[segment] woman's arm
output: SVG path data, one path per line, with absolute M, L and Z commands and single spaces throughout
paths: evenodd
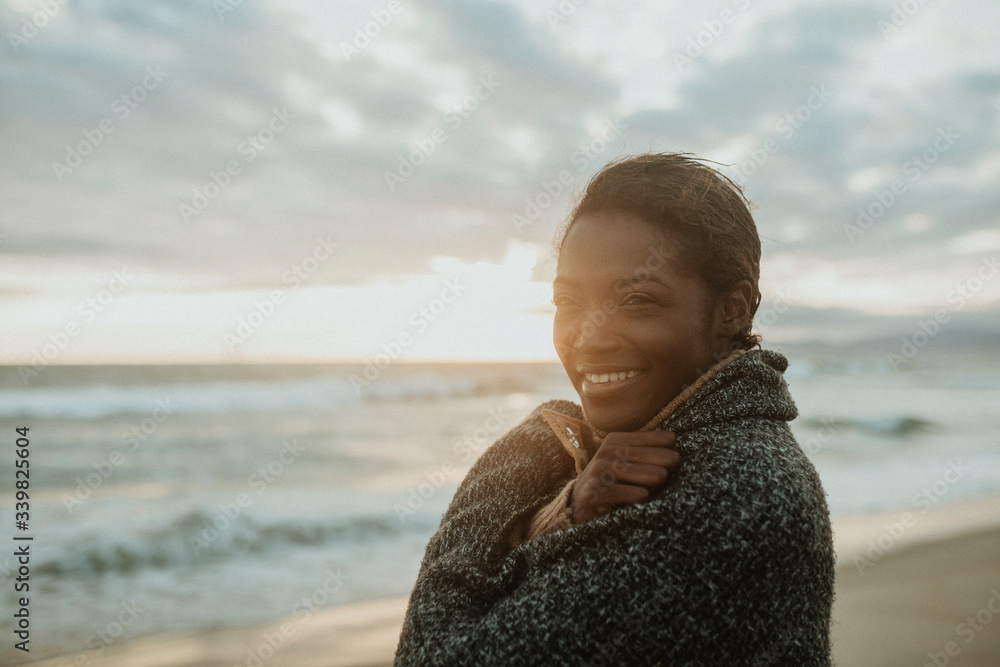
M 481 559 L 460 549 L 444 553 L 424 568 L 413 592 L 397 656 L 397 665 L 537 664 L 589 664 L 591 657 L 613 664 L 696 661 L 705 664 L 753 664 L 754 656 L 768 655 L 769 664 L 828 665 L 827 639 L 833 566 L 828 517 L 818 482 L 788 472 L 788 461 L 775 460 L 774 451 L 755 451 L 753 444 L 718 442 L 722 434 L 706 432 L 699 438 L 688 437 L 685 463 L 654 501 L 616 510 L 585 524 L 527 542 L 505 557 Z
M 439 529 L 432 537 L 425 552 L 421 571 L 445 555 L 461 555 L 487 563 L 496 562 L 513 548 L 538 510 L 552 500 L 574 476 L 573 461 L 560 444 L 541 415 L 543 409 L 571 409 L 575 406 L 565 401 L 550 401 L 537 408 L 519 424 L 495 442 L 475 463 L 459 487 L 442 519 Z

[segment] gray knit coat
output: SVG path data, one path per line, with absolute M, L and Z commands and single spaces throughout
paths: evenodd
M 547 401 L 485 451 L 462 482 L 429 543 L 409 603 L 395 659 L 396 666 L 471 665 L 701 665 L 805 666 L 830 664 L 829 630 L 834 578 L 834 552 L 826 498 L 815 469 L 795 441 L 787 423 L 798 415 L 782 375 L 788 360 L 774 351 L 752 350 L 728 364 L 657 427 L 675 432 L 681 463 L 661 491 L 645 503 L 620 508 L 582 524 L 529 540 L 510 550 L 509 535 L 549 502 L 575 474 L 573 461 L 539 413 L 545 407 L 582 420 L 581 407 L 563 400 Z

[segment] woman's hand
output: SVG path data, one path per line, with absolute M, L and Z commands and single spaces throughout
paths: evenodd
M 670 431 L 643 431 L 639 432 L 612 432 L 607 435 L 593 458 L 588 464 L 575 483 L 569 500 L 573 515 L 573 524 L 579 524 L 601 515 L 616 507 L 645 501 L 666 482 L 669 471 L 675 469 L 679 463 L 679 455 L 674 449 L 676 436 Z

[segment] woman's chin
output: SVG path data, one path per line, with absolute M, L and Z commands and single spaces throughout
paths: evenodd
M 643 381 L 647 379 L 644 372 L 634 377 L 611 382 L 596 383 L 583 379 L 578 388 L 581 404 L 589 422 L 598 429 L 607 432 L 636 430 L 645 424 L 652 415 L 643 421 L 642 397 L 649 395 Z
M 645 425 L 648 419 L 643 420 L 642 415 L 636 414 L 635 407 L 626 405 L 610 406 L 595 405 L 585 397 L 581 395 L 581 402 L 588 422 L 596 428 L 607 433 L 635 431 Z

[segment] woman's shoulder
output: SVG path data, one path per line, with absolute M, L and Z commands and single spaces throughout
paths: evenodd
M 813 463 L 798 444 L 787 422 L 770 419 L 749 418 L 713 425 L 687 435 L 679 441 L 679 449 L 693 470 L 701 472 L 699 478 L 747 490 L 760 488 L 761 492 L 767 494 L 775 488 L 797 489 L 810 492 L 821 484 Z
M 685 514 L 690 521 L 710 523 L 715 530 L 730 536 L 737 535 L 770 541 L 781 550 L 796 544 L 828 544 L 830 540 L 830 517 L 822 482 L 813 464 L 796 443 L 786 423 L 760 422 L 748 424 L 731 424 L 699 434 L 705 439 L 681 453 L 681 470 L 675 479 L 673 489 L 662 497 L 673 511 Z

